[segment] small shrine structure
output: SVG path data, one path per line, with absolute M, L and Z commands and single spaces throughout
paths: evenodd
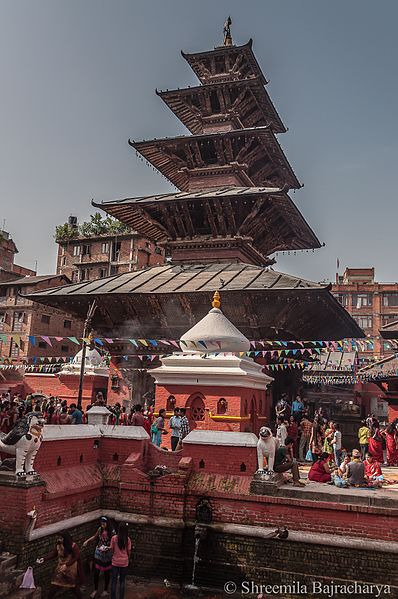
M 25 388 L 27 392 L 35 392 L 39 391 L 46 395 L 58 396 L 62 399 L 66 399 L 69 403 L 77 400 L 80 376 L 83 349 L 75 355 L 71 363 L 63 365 L 61 369 L 58 373 L 25 373 L 24 378 Z M 109 377 L 109 368 L 104 357 L 94 348 L 87 348 L 86 352 L 83 383 L 83 387 L 82 404 L 84 409 L 95 400 L 97 393 L 100 392 L 106 397 L 107 396 Z
M 212 310 L 180 338 L 180 346 L 182 351 L 161 359 L 161 366 L 150 371 L 156 382 L 155 406 L 157 411 L 164 408 L 170 416 L 175 406 L 185 407 L 191 428 L 245 432 L 254 432 L 269 419 L 269 403 L 266 396 L 266 389 L 273 379 L 265 374 L 262 366 L 246 355 L 250 348 L 250 342 L 221 311 L 220 293 L 216 292 L 213 297 Z

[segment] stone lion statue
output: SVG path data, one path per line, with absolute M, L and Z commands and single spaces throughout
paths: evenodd
M 36 455 L 40 447 L 43 438 L 42 434 L 45 422 L 42 412 L 31 412 L 24 417 L 18 420 L 14 427 L 8 434 L 0 433 L 0 452 L 15 455 L 16 461 L 16 477 L 23 477 L 27 475 L 36 475 L 37 473 L 33 466 Z

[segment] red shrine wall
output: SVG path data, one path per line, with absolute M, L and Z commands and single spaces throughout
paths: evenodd
M 219 430 L 241 432 L 258 432 L 258 429 L 269 421 L 271 403 L 267 400 L 265 390 L 256 390 L 240 387 L 236 387 L 181 385 L 156 385 L 156 410 L 166 409 L 167 413 L 171 413 L 175 407 L 187 407 L 187 416 L 190 421 L 191 428 L 195 428 L 207 430 Z M 193 412 L 203 409 L 203 419 L 198 421 L 193 418 Z M 227 401 L 225 412 L 220 403 L 221 398 Z M 174 405 L 170 400 L 170 396 L 175 396 L 175 401 Z
M 293 530 L 315 533 L 395 541 L 398 537 L 398 509 L 391 502 L 384 505 L 350 504 L 342 496 L 313 494 L 297 491 L 297 496 L 264 496 L 250 495 L 249 488 L 252 474 L 256 469 L 256 447 L 238 446 L 220 446 L 186 442 L 181 452 L 164 452 L 145 439 L 115 437 L 110 426 L 105 437 L 93 426 L 93 433 L 78 437 L 79 427 L 66 427 L 75 438 L 63 438 L 43 442 L 34 465 L 44 481 L 39 483 L 6 483 L 0 474 L 1 497 L 6 510 L 0 510 L 0 538 L 6 546 L 25 536 L 28 520 L 26 514 L 35 507 L 38 514 L 36 529 L 61 521 L 66 528 L 68 519 L 86 515 L 82 523 L 97 519 L 98 515 L 90 516 L 96 510 L 115 510 L 140 516 L 175 518 L 182 523 L 195 521 L 196 503 L 205 496 L 212 504 L 214 524 L 228 523 L 271 527 L 283 525 Z M 156 479 L 149 477 L 147 473 L 159 464 L 166 466 L 171 473 Z
M 69 404 L 77 401 L 79 385 L 79 375 L 64 375 L 60 376 L 52 374 L 32 374 L 26 373 L 24 376 L 24 389 L 26 394 L 36 392 L 40 392 L 46 395 L 52 395 L 67 400 Z M 106 391 L 108 384 L 108 377 L 102 376 L 95 376 L 85 375 L 83 382 L 83 393 L 82 398 L 83 408 L 85 409 L 87 405 L 92 403 L 95 398 L 97 391 Z

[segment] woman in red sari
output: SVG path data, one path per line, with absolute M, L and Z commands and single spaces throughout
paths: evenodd
M 374 420 L 371 430 L 371 435 L 368 440 L 368 451 L 371 456 L 378 462 L 383 463 L 384 461 L 382 441 L 382 438 L 380 430 L 378 421 Z
M 385 432 L 386 443 L 387 457 L 387 464 L 391 466 L 398 466 L 398 419 L 396 419 L 391 423 L 390 423 Z
M 323 452 L 313 464 L 308 474 L 308 480 L 317 482 L 326 483 L 331 481 L 331 471 L 328 462 L 329 458 L 329 454 L 327 452 Z

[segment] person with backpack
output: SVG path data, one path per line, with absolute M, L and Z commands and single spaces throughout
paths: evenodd
M 102 595 L 104 596 L 108 595 L 108 590 L 112 566 L 111 540 L 114 535 L 114 531 L 111 523 L 107 517 L 104 516 L 100 518 L 100 525 L 95 534 L 83 542 L 83 547 L 85 547 L 91 542 L 96 541 L 96 546 L 94 556 L 94 589 L 89 598 L 94 599 L 98 592 L 100 573 L 102 572 L 104 576 L 104 590 Z
M 132 546 L 130 538 L 128 536 L 128 525 L 124 522 L 120 522 L 118 529 L 118 533 L 112 537 L 111 541 L 112 561 L 111 599 L 116 599 L 116 594 L 117 584 L 119 580 L 119 599 L 124 599 L 125 591 L 125 580 L 127 573 L 130 554 Z

